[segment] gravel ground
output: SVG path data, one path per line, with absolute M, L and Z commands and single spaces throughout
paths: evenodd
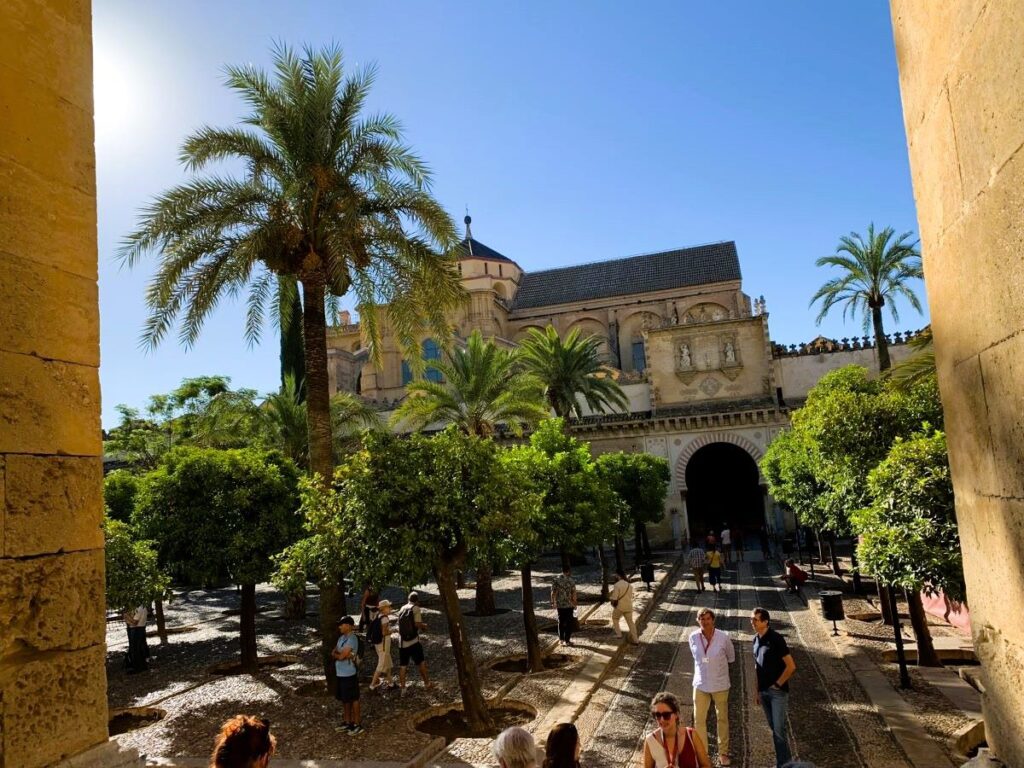
M 361 668 L 363 721 L 368 733 L 354 737 L 335 732 L 334 725 L 340 721 L 340 704 L 319 691 L 302 696 L 299 689 L 321 681 L 316 616 L 308 615 L 305 622 L 280 619 L 281 596 L 267 584 L 257 589 L 259 650 L 261 655 L 292 653 L 300 660 L 285 668 L 261 670 L 259 674 L 222 677 L 208 673 L 210 665 L 235 658 L 238 652 L 238 617 L 223 613 L 238 608 L 240 595 L 232 588 L 185 593 L 165 608 L 168 628 L 192 627 L 191 631 L 171 635 L 169 644 L 161 646 L 154 636 L 149 640 L 153 658 L 150 672 L 128 676 L 123 669 L 125 631 L 121 622 L 108 622 L 108 699 L 110 708 L 156 706 L 167 711 L 167 716 L 156 724 L 116 737 L 117 741 L 152 757 L 207 756 L 220 722 L 241 711 L 269 717 L 279 741 L 278 755 L 283 758 L 307 758 L 408 761 L 432 740 L 412 727 L 412 717 L 426 709 L 460 701 L 445 617 L 441 612 L 435 586 L 418 589 L 429 629 L 425 636 L 425 650 L 434 689 L 426 692 L 413 672 L 407 697 L 395 691 L 380 694 L 366 689 L 376 656 L 371 648 Z M 510 612 L 487 618 L 465 617 L 486 696 L 492 696 L 515 676 L 483 669 L 489 661 L 525 653 L 518 571 L 494 580 L 497 604 Z M 608 629 L 590 629 L 579 634 L 575 648 L 565 649 L 579 659 L 571 666 L 523 678 L 505 698 L 529 703 L 543 713 L 555 703 L 588 651 L 587 635 Z M 550 583 L 557 571 L 557 560 L 543 560 L 534 571 L 534 598 L 541 625 L 554 623 L 555 616 L 549 605 Z M 573 568 L 583 608 L 599 602 L 600 572 L 596 564 Z M 452 758 L 489 762 L 488 740 L 458 740 Z M 473 589 L 460 590 L 462 612 L 473 610 Z M 388 589 L 383 594 L 397 604 L 404 602 L 405 591 Z M 310 595 L 308 611 L 316 612 L 317 602 L 315 590 Z M 358 598 L 350 598 L 349 609 L 355 613 Z M 667 560 L 655 561 L 661 575 Z M 556 636 L 542 629 L 542 640 Z

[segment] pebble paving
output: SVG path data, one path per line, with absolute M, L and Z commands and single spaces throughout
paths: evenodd
M 655 727 L 648 714 L 649 700 L 660 690 L 670 690 L 681 699 L 684 722 L 692 722 L 692 659 L 685 641 L 696 625 L 696 610 L 705 605 L 716 611 L 718 628 L 731 632 L 738 662 L 731 667 L 730 717 L 732 765 L 765 767 L 775 765 L 771 737 L 761 707 L 754 702 L 755 681 L 749 620 L 750 611 L 759 604 L 771 613 L 773 627 L 787 637 L 798 670 L 792 681 L 789 717 L 790 744 L 795 757 L 813 762 L 819 768 L 905 768 L 910 765 L 827 636 L 826 627 L 801 598 L 787 594 L 773 578 L 775 568 L 756 554 L 744 562 L 733 563 L 724 575 L 723 591 L 697 593 L 687 573 L 682 570 L 655 610 L 641 638 L 641 647 L 624 660 L 626 666 L 610 676 L 593 701 L 602 712 L 598 723 L 581 718 L 581 733 L 585 742 L 582 765 L 640 766 L 643 736 Z M 714 716 L 708 726 L 712 760 L 718 765 Z

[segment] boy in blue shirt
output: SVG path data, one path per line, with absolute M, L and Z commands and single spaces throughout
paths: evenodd
M 341 634 L 331 655 L 335 659 L 336 679 L 336 698 L 343 703 L 343 723 L 339 730 L 344 730 L 350 735 L 357 735 L 365 732 L 360 723 L 359 688 L 356 664 L 358 648 L 358 639 L 354 632 L 355 620 L 350 616 L 343 616 L 339 622 L 339 629 Z

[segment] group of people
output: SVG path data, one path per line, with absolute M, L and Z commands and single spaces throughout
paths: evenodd
M 406 692 L 407 670 L 411 662 L 418 670 L 425 688 L 431 688 L 420 632 L 429 630 L 423 619 L 418 593 L 410 591 L 406 604 L 400 608 L 392 625 L 391 601 L 381 598 L 369 587 L 363 597 L 360 623 L 365 629 L 366 642 L 374 646 L 378 659 L 369 686 L 370 690 L 385 690 L 394 686 L 391 646 L 393 632 L 397 635 L 399 643 L 399 674 L 398 685 L 403 696 Z M 335 664 L 336 683 L 335 696 L 343 705 L 343 720 L 336 730 L 354 736 L 365 732 L 361 722 L 358 669 L 360 640 L 356 633 L 356 620 L 351 616 L 344 616 L 339 621 L 339 637 L 332 654 Z
M 561 574 L 553 578 L 551 590 L 551 607 L 556 611 L 559 641 L 562 646 L 571 646 L 573 633 L 578 623 L 578 601 L 576 585 L 571 575 L 570 566 L 564 565 Z M 609 591 L 609 600 L 612 607 L 612 627 L 616 637 L 622 638 L 621 620 L 625 620 L 630 643 L 637 644 L 639 640 L 633 616 L 633 605 L 634 589 L 622 568 L 616 568 L 615 573 L 615 581 Z
M 687 565 L 692 571 L 698 593 L 706 590 L 705 571 L 713 591 L 721 591 L 721 582 L 722 572 L 725 566 L 732 563 L 734 556 L 737 562 L 745 560 L 745 548 L 743 529 L 725 524 L 719 535 L 709 532 L 705 537 L 697 536 L 692 540 L 691 547 L 687 554 Z M 763 557 L 767 560 L 770 556 L 770 536 L 766 527 L 762 526 L 758 533 Z

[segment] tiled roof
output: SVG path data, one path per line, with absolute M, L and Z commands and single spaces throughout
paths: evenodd
M 514 263 L 512 260 L 487 246 L 473 238 L 464 238 L 460 244 L 459 248 L 461 252 L 460 259 L 471 258 L 479 258 Z
M 570 302 L 657 291 L 688 286 L 742 279 L 735 243 L 730 241 L 618 259 L 523 274 L 513 305 L 512 311 Z

